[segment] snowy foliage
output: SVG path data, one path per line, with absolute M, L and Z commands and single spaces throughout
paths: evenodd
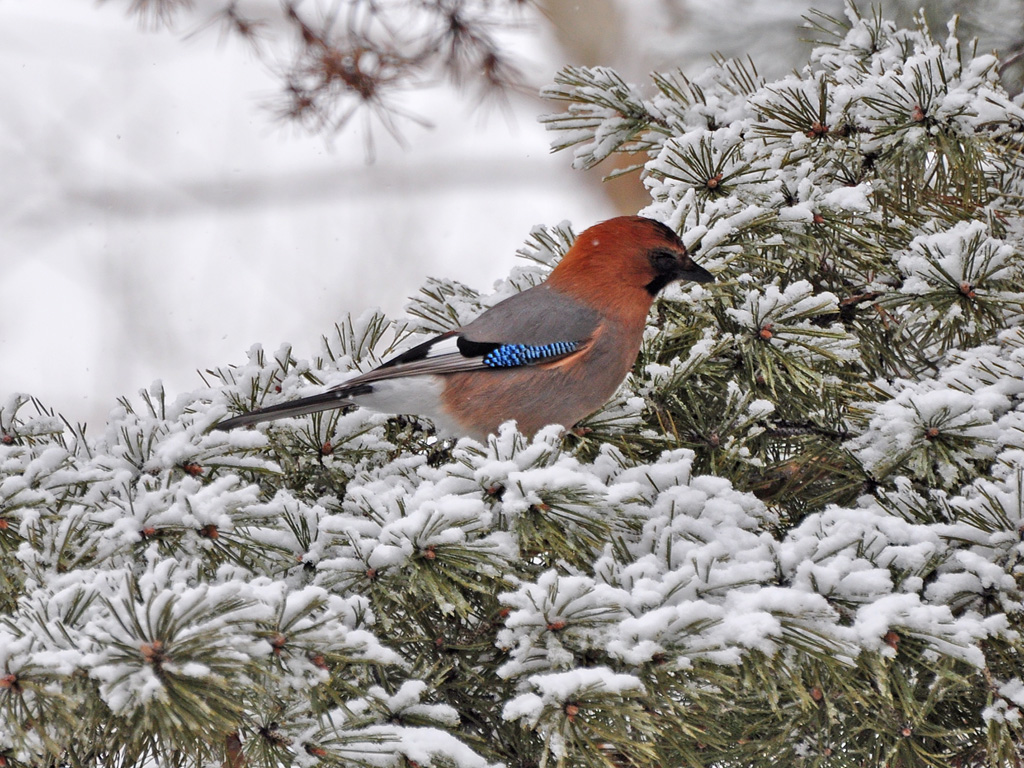
M 699 261 L 720 272 L 714 284 L 674 290 L 656 309 L 635 371 L 609 406 L 575 431 L 548 428 L 529 440 L 508 424 L 486 444 L 439 442 L 424 423 L 354 411 L 280 421 L 253 431 L 211 432 L 224 415 L 337 382 L 541 279 L 573 240 L 568 225 L 536 230 L 522 253 L 528 262 L 486 297 L 453 282 L 431 281 L 400 322 L 371 313 L 339 323 L 311 362 L 253 347 L 246 363 L 209 372 L 209 386 L 171 401 L 157 384 L 138 408 L 123 400 L 97 438 L 19 395 L 0 404 L 0 712 L 0 756 L 6 764 L 487 766 L 568 765 L 825 765 L 877 765 L 1008 764 L 1021 757 L 1024 482 L 1024 357 L 1020 151 L 1024 112 L 1000 90 L 992 57 L 969 58 L 952 34 L 942 42 L 851 11 L 847 25 L 805 71 L 762 84 L 749 66 L 727 61 L 691 80 L 678 73 L 657 76 L 651 99 L 607 70 L 567 69 L 551 94 L 572 103 L 568 113 L 547 119 L 585 167 L 616 151 L 635 152 L 654 201 L 646 213 L 675 225 Z

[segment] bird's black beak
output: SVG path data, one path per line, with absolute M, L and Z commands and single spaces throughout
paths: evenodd
M 708 271 L 694 262 L 690 257 L 688 252 L 684 251 L 677 259 L 675 271 L 675 279 L 700 283 L 706 283 L 715 280 L 714 276 Z
M 677 279 L 687 281 L 702 283 L 713 282 L 715 279 L 714 275 L 702 267 L 688 259 L 689 264 L 684 265 L 680 264 L 681 268 L 677 274 Z

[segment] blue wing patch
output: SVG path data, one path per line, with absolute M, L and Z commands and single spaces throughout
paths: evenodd
M 482 362 L 486 367 L 495 368 L 515 367 L 540 362 L 548 358 L 563 356 L 574 351 L 580 346 L 579 342 L 565 341 L 540 345 L 504 344 L 493 349 L 484 356 Z

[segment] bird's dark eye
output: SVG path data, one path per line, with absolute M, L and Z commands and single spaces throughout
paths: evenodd
M 656 272 L 660 273 L 676 271 L 679 266 L 679 257 L 675 252 L 665 249 L 655 249 L 650 252 L 649 257 L 652 265 Z

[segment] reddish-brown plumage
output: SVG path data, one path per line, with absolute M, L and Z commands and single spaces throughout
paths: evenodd
M 637 216 L 617 218 L 594 225 L 583 232 L 547 279 L 549 285 L 601 311 L 603 315 L 621 322 L 643 325 L 654 298 L 646 287 L 658 276 L 647 254 L 653 249 L 661 247 L 684 250 L 676 235 L 659 222 Z
M 483 440 L 506 420 L 515 419 L 521 432 L 531 435 L 548 424 L 572 425 L 600 408 L 615 392 L 635 360 L 643 328 L 642 323 L 638 331 L 607 325 L 601 325 L 590 343 L 573 355 L 555 362 L 499 371 L 486 370 L 452 374 L 446 378 L 441 398 L 445 412 L 457 415 L 455 419 L 464 434 Z
M 675 254 L 684 268 L 698 269 L 685 254 L 685 249 L 675 234 L 659 222 L 637 216 L 616 218 L 593 226 L 583 232 L 545 282 L 548 287 L 598 311 L 602 319 L 587 344 L 577 352 L 556 362 L 500 371 L 487 370 L 453 374 L 446 378 L 442 401 L 445 412 L 458 415 L 457 420 L 464 433 L 480 438 L 494 431 L 502 421 L 514 418 L 523 434 L 532 434 L 542 427 L 554 423 L 570 426 L 602 407 L 626 377 L 636 358 L 655 292 L 650 287 L 660 276 L 650 257 L 652 250 L 667 249 Z

